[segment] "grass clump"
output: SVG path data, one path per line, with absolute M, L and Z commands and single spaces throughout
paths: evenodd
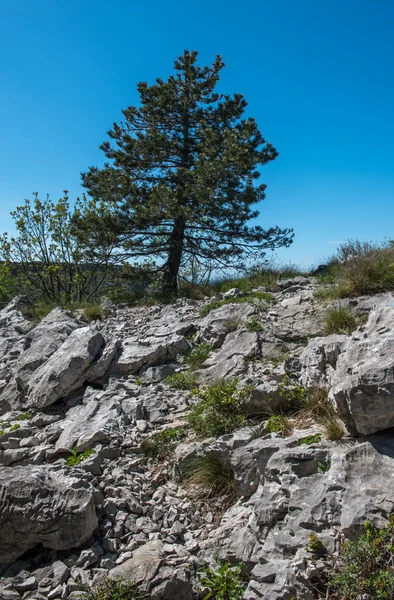
M 176 443 L 182 441 L 186 436 L 186 430 L 182 427 L 177 427 L 173 428 L 168 428 L 147 438 L 142 442 L 141 447 L 147 457 L 163 459 L 168 456 Z
M 319 434 L 309 435 L 299 439 L 297 442 L 297 446 L 304 445 L 310 445 L 318 443 L 322 442 L 321 441 L 321 437 L 322 437 L 320 433 L 317 433 Z
M 252 390 L 249 385 L 240 390 L 238 388 L 238 379 L 219 379 L 211 385 L 204 388 L 198 392 L 200 399 L 189 412 L 187 419 L 190 425 L 195 432 L 206 437 L 222 435 L 230 432 L 242 426 L 245 419 L 243 412 L 243 402 L 250 394 Z
M 356 317 L 348 308 L 341 307 L 331 308 L 325 314 L 324 335 L 337 334 L 345 334 L 350 335 L 358 326 L 358 321 Z
M 372 599 L 391 600 L 394 596 L 394 518 L 391 517 L 388 524 L 381 529 L 368 522 L 364 523 L 364 529 L 361 535 L 355 540 L 348 540 L 343 543 L 338 557 L 331 556 L 329 560 L 332 564 L 332 570 L 327 576 L 328 592 L 336 593 L 335 597 L 345 598 L 349 600 L 356 600 L 364 596 Z
M 230 333 L 237 330 L 242 324 L 242 320 L 238 317 L 228 318 L 224 323 L 224 329 L 226 333 Z
M 19 429 L 20 428 L 20 424 L 14 424 L 9 430 L 9 432 L 13 432 Z
M 28 420 L 32 418 L 32 414 L 28 412 L 20 414 L 16 418 L 15 416 L 15 420 L 19 421 Z
M 230 304 L 250 303 L 254 303 L 264 301 L 268 303 L 272 303 L 274 299 L 273 294 L 266 292 L 257 292 L 238 297 L 223 299 L 215 299 L 210 302 L 206 305 L 201 308 L 200 312 L 200 316 L 204 317 L 208 314 L 213 310 L 225 305 Z
M 141 593 L 135 583 L 116 578 L 117 579 L 104 578 L 95 588 L 90 588 L 87 586 L 83 586 L 78 600 L 149 600 L 148 596 Z
M 179 372 L 169 376 L 165 379 L 165 383 L 171 387 L 182 390 L 189 390 L 193 389 L 196 385 L 196 376 L 194 372 L 193 373 L 191 370 Z
M 72 448 L 68 450 L 70 455 L 67 459 L 66 464 L 71 467 L 79 464 L 93 454 L 96 452 L 92 449 L 88 449 L 82 452 L 78 452 L 78 450 L 74 448 Z
M 212 345 L 205 343 L 201 343 L 196 347 L 188 354 L 186 358 L 186 362 L 189 366 L 191 370 L 196 370 L 200 368 L 202 364 L 206 361 L 209 356 L 212 349 Z
M 88 306 L 84 309 L 83 314 L 84 318 L 89 322 L 92 322 L 98 320 L 102 320 L 103 318 L 103 310 L 101 306 L 102 305 L 96 304 L 94 305 Z
M 239 600 L 242 598 L 246 588 L 246 585 L 241 576 L 242 564 L 238 564 L 232 568 L 229 562 L 221 562 L 217 560 L 218 569 L 213 569 L 207 566 L 199 574 L 199 580 L 201 587 L 210 591 L 205 595 L 203 600 Z
M 212 452 L 208 452 L 191 460 L 187 466 L 184 478 L 186 485 L 196 491 L 199 496 L 211 499 L 221 497 L 225 497 L 229 501 L 233 499 L 235 495 L 234 473 L 229 462 L 221 460 L 217 455 Z
M 245 325 L 246 329 L 250 332 L 254 332 L 258 333 L 263 331 L 263 328 L 257 316 L 253 316 Z
M 332 416 L 324 421 L 323 424 L 325 428 L 325 432 L 329 440 L 333 441 L 337 441 L 341 439 L 345 435 L 345 431 L 340 421 L 334 416 Z
M 271 433 L 277 433 L 284 437 L 285 437 L 291 433 L 291 427 L 289 419 L 286 415 L 282 414 L 274 414 L 269 417 L 265 424 L 265 430 Z

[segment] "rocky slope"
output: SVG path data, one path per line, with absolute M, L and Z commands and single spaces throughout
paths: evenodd
M 308 600 L 315 597 L 314 580 L 323 563 L 312 560 L 306 548 L 311 533 L 316 533 L 328 551 L 335 551 L 342 536 L 355 534 L 366 519 L 382 525 L 394 509 L 394 439 L 389 428 L 394 426 L 394 310 L 392 294 L 340 301 L 359 314 L 369 314 L 367 322 L 351 335 L 321 336 L 326 306 L 315 298 L 316 280 L 299 278 L 279 282 L 271 303 L 252 295 L 245 303 L 230 303 L 237 290 L 227 293 L 228 303 L 200 317 L 200 309 L 210 301 L 179 300 L 175 305 L 129 308 L 106 305 L 106 320 L 91 324 L 65 310 L 55 309 L 37 325 L 23 316 L 24 300 L 18 297 L 0 312 L 0 593 L 2 599 L 66 600 L 79 597 L 78 582 L 93 586 L 107 575 L 133 578 L 155 599 L 193 600 L 204 595 L 196 591 L 195 574 L 201 564 L 219 558 L 242 564 L 250 580 L 243 599 L 288 600 L 292 597 Z M 254 390 L 245 408 L 248 415 L 257 415 L 281 400 L 280 386 L 285 374 L 303 387 L 323 386 L 349 429 L 342 441 L 329 441 L 318 424 L 309 424 L 286 437 L 247 426 L 221 438 L 200 440 L 190 432 L 168 460 L 147 459 L 140 444 L 158 430 L 185 424 L 185 415 L 195 400 L 188 392 L 171 388 L 163 379 L 183 367 L 183 356 L 192 344 L 207 341 L 214 348 L 196 375 L 201 386 L 221 377 L 239 377 L 240 385 L 251 384 Z M 189 457 L 208 451 L 232 465 L 237 498 L 225 508 L 220 500 L 197 499 L 179 478 Z M 87 457 L 73 466 L 66 465 L 71 448 Z M 251 331 L 244 325 L 256 316 L 263 331 Z M 318 433 L 317 441 L 306 446 L 299 441 Z

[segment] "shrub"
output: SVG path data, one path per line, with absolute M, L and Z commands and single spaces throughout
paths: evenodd
M 199 393 L 200 399 L 190 411 L 187 417 L 189 423 L 195 432 L 204 436 L 216 436 L 228 433 L 242 426 L 245 418 L 243 412 L 242 405 L 244 400 L 251 392 L 251 388 L 247 385 L 241 390 L 237 389 L 238 379 L 219 379 L 211 385 L 202 389 Z
M 316 558 L 320 557 L 326 553 L 326 550 L 323 544 L 316 534 L 317 533 L 311 533 L 309 537 L 309 542 L 306 547 L 306 551 L 311 552 L 314 556 Z
M 208 498 L 226 497 L 229 501 L 233 499 L 235 494 L 234 473 L 229 463 L 222 460 L 212 452 L 208 452 L 191 460 L 187 466 L 184 478 L 187 485 L 197 489 L 199 495 Z
M 176 389 L 186 390 L 190 390 L 194 388 L 196 384 L 196 375 L 191 371 L 182 371 L 169 376 L 165 379 L 165 383 L 170 386 Z
M 289 419 L 285 415 L 281 414 L 271 415 L 265 424 L 265 428 L 268 432 L 273 433 L 278 433 L 284 437 L 290 434 L 291 430 Z
M 78 452 L 75 448 L 70 448 L 69 451 L 70 455 L 67 459 L 66 464 L 69 466 L 75 466 L 79 464 L 93 454 L 96 452 L 92 449 L 88 449 L 82 452 Z
M 144 439 L 141 445 L 145 455 L 149 457 L 162 459 L 166 457 L 171 451 L 176 443 L 184 439 L 186 435 L 186 430 L 182 427 L 176 427 L 174 428 L 168 428 L 160 432 L 155 434 L 148 438 Z
M 257 333 L 263 331 L 263 328 L 257 316 L 253 316 L 246 324 L 245 326 L 248 331 Z
M 322 442 L 321 441 L 321 434 L 317 433 L 319 434 L 309 435 L 299 439 L 297 442 L 297 446 L 304 445 L 310 445 L 318 443 Z
M 96 304 L 94 305 L 88 306 L 84 309 L 83 314 L 84 318 L 89 322 L 95 321 L 98 320 L 102 320 L 103 316 L 103 310 L 101 306 L 102 305 Z
M 283 397 L 284 405 L 283 410 L 289 413 L 294 413 L 301 409 L 306 399 L 308 394 L 307 389 L 293 382 L 288 375 L 285 375 L 279 385 L 280 389 L 279 394 L 282 399 Z
M 133 582 L 116 579 L 104 578 L 100 584 L 93 588 L 83 587 L 78 600 L 149 600 L 148 596 L 139 592 L 137 585 Z
M 207 360 L 212 349 L 211 345 L 206 343 L 202 343 L 195 348 L 187 355 L 186 360 L 187 363 L 192 370 L 196 370 L 200 368 L 203 363 Z
M 339 307 L 335 308 L 330 308 L 325 314 L 324 335 L 337 334 L 351 334 L 358 326 L 358 322 L 354 314 L 348 309 L 344 307 Z
M 321 473 L 325 473 L 329 471 L 331 467 L 331 462 L 330 458 L 325 459 L 327 460 L 319 461 L 318 464 L 318 472 Z
M 229 562 L 224 563 L 217 560 L 218 568 L 215 570 L 207 566 L 204 569 L 199 575 L 200 584 L 205 588 L 209 588 L 209 593 L 204 596 L 204 600 L 240 600 L 243 596 L 246 586 L 241 577 L 242 566 L 241 563 L 232 568 Z
M 385 528 L 379 529 L 367 521 L 365 524 L 363 533 L 357 539 L 344 541 L 338 558 L 330 557 L 332 565 L 332 572 L 328 574 L 328 589 L 337 593 L 339 597 L 354 600 L 366 596 L 375 599 L 392 600 L 394 593 L 394 520 L 392 516 Z
M 16 295 L 18 288 L 18 282 L 13 274 L 10 266 L 7 262 L 3 262 L 0 266 L 0 304 L 6 304 Z

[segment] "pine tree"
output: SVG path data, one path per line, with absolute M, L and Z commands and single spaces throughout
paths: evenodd
M 118 234 L 118 242 L 124 257 L 133 262 L 154 261 L 156 269 L 162 273 L 163 292 L 174 293 L 177 289 L 179 272 L 183 264 L 195 259 L 200 264 L 208 263 L 216 269 L 240 268 L 249 261 L 262 259 L 267 249 L 290 245 L 293 235 L 291 229 L 248 227 L 246 223 L 259 215 L 252 207 L 265 198 L 265 185 L 256 183 L 260 176 L 259 167 L 276 158 L 277 152 L 273 146 L 265 141 L 254 119 L 243 117 L 247 103 L 241 94 L 225 95 L 215 91 L 224 64 L 218 55 L 210 68 L 197 66 L 197 52 L 186 51 L 174 62 L 175 73 L 165 81 L 158 79 L 150 87 L 145 81 L 138 84 L 140 106 L 131 106 L 123 111 L 124 120 L 107 133 L 113 142 L 106 141 L 100 146 L 109 160 L 102 169 L 91 167 L 82 175 L 83 183 L 94 200 L 108 208 L 107 218 L 94 227 L 109 227 Z

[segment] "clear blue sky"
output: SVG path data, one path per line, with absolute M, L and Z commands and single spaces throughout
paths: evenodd
M 260 223 L 264 226 L 277 225 L 294 227 L 296 235 L 293 247 L 280 253 L 284 259 L 307 264 L 316 263 L 333 252 L 337 242 L 352 238 L 379 240 L 394 235 L 394 3 L 390 0 L 298 0 L 199 0 L 192 2 L 173 0 L 128 1 L 124 0 L 4 0 L 0 3 L 0 104 L 1 126 L 0 163 L 0 231 L 13 229 L 9 211 L 34 191 L 57 198 L 67 188 L 74 197 L 81 193 L 80 172 L 104 161 L 99 147 L 112 123 L 120 118 L 122 109 L 138 101 L 134 85 L 141 80 L 152 82 L 156 76 L 165 78 L 171 73 L 173 60 L 186 49 L 198 49 L 202 63 L 210 63 L 218 52 L 227 64 L 220 84 L 223 91 L 244 93 L 250 115 L 256 118 L 265 137 L 275 145 L 280 154 L 276 161 L 263 168 L 263 180 L 268 184 L 267 198 L 261 207 Z

